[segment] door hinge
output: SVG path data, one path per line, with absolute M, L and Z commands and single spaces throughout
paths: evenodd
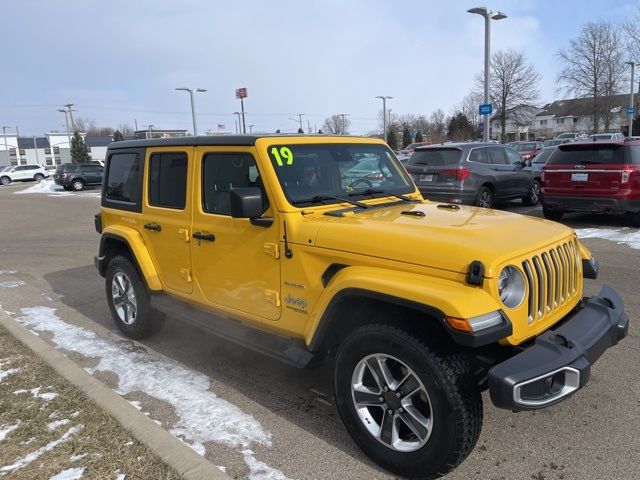
M 191 271 L 189 269 L 183 268 L 179 270 L 181 271 L 180 272 L 181 276 L 187 283 L 191 283 L 192 281 Z
M 263 250 L 265 254 L 273 256 L 273 258 L 278 259 L 280 258 L 280 254 L 278 244 L 276 243 L 265 243 L 263 246 L 264 250 Z
M 275 307 L 280 307 L 281 305 L 280 295 L 279 292 L 271 290 L 265 290 L 265 300 L 272 304 Z
M 179 229 L 178 232 L 179 236 L 186 242 L 188 243 L 190 240 L 189 230 L 187 229 Z

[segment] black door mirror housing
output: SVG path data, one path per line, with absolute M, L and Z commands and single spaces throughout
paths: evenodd
M 262 193 L 259 187 L 243 187 L 241 188 L 232 188 L 230 191 L 230 213 L 233 218 L 243 218 L 254 219 L 261 216 L 264 211 Z

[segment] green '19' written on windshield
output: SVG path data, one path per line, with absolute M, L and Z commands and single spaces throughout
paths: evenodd
M 293 153 L 290 148 L 285 146 L 279 147 L 274 147 L 271 148 L 270 152 L 275 161 L 276 161 L 277 165 L 281 167 L 285 165 L 292 165 L 294 161 Z

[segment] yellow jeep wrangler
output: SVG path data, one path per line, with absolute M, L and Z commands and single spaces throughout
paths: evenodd
M 108 149 L 100 212 L 95 225 L 102 238 L 95 266 L 106 279 L 106 297 L 116 325 L 130 338 L 140 339 L 160 329 L 166 316 L 191 322 L 227 339 L 302 368 L 325 358 L 333 358 L 336 405 L 348 431 L 366 454 L 385 469 L 410 478 L 436 478 L 453 469 L 470 453 L 480 434 L 483 413 L 481 392 L 487 388 L 495 406 L 515 411 L 537 409 L 557 403 L 583 387 L 597 358 L 626 335 L 629 321 L 618 293 L 606 286 L 595 297 L 583 298 L 583 277 L 596 278 L 598 265 L 571 229 L 560 224 L 501 211 L 430 202 L 422 198 L 413 181 L 383 141 L 367 138 L 319 136 L 218 136 L 113 142 Z

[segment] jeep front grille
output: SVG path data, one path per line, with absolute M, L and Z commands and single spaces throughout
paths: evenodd
M 522 264 L 528 288 L 528 323 L 539 320 L 570 301 L 577 294 L 579 282 L 579 268 L 580 256 L 576 239 L 556 246 L 540 254 L 535 255 L 523 261 Z

